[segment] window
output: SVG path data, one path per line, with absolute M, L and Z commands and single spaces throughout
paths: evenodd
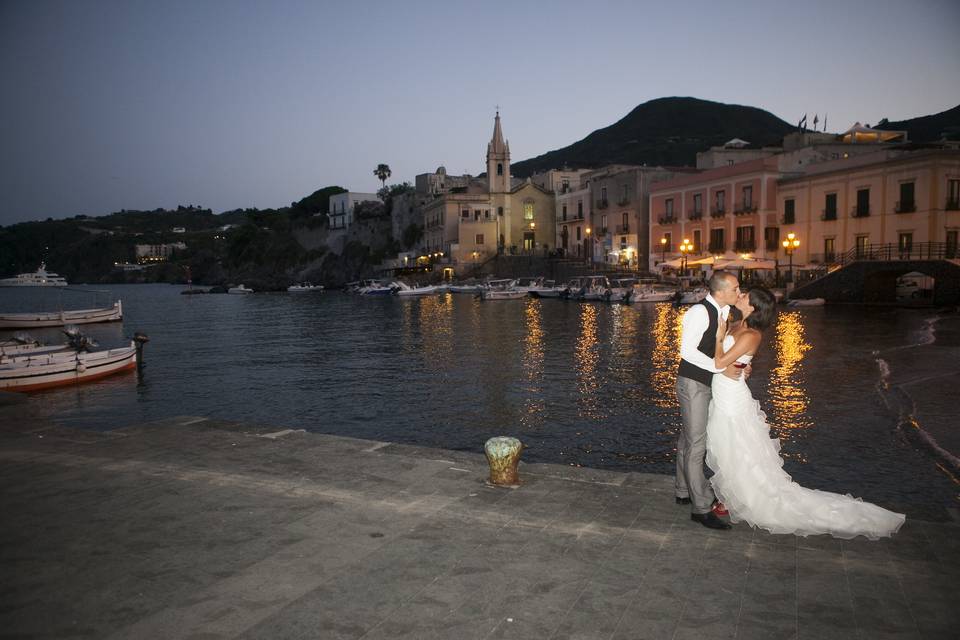
M 478 245 L 483 245 L 484 243 L 484 234 L 476 234 L 475 237 L 475 244 Z
M 764 234 L 765 238 L 765 248 L 768 252 L 772 251 L 774 252 L 778 250 L 780 246 L 779 231 L 779 227 L 767 227 Z
M 502 217 L 504 212 L 503 207 L 498 207 L 497 214 Z
M 857 258 L 863 258 L 868 256 L 869 250 L 869 235 L 859 235 L 855 237 L 855 246 Z
M 947 200 L 945 209 L 950 210 L 956 210 L 960 209 L 960 179 L 949 179 L 947 187 Z
M 795 200 L 791 198 L 789 199 L 785 199 L 784 204 L 784 217 L 783 224 L 795 224 Z
M 606 206 L 607 200 L 607 190 L 605 186 L 601 188 L 601 198 L 600 198 L 602 205 Z
M 624 203 L 628 201 L 628 185 L 624 184 L 622 187 L 621 201 L 624 202 Z
M 735 249 L 737 252 L 746 253 L 752 252 L 756 249 L 755 244 L 754 226 L 743 226 L 736 228 L 736 236 Z
M 625 212 L 622 215 L 622 224 L 625 230 L 629 227 L 629 214 Z
M 582 200 L 578 200 L 577 212 L 579 217 L 583 217 L 583 204 Z
M 477 209 L 478 210 L 474 210 L 474 218 L 475 220 L 479 220 L 481 216 L 481 210 Z
M 461 214 L 463 219 L 464 218 L 466 219 L 470 217 L 470 212 L 468 209 L 464 209 Z
M 837 220 L 837 193 L 829 193 L 825 195 L 825 206 L 822 217 L 823 220 Z
M 579 242 L 582 238 L 581 234 L 582 232 L 582 228 L 578 225 L 576 228 L 576 240 Z
M 744 186 L 743 189 L 743 203 L 744 209 L 748 210 L 752 208 L 752 186 Z
M 702 239 L 701 230 L 698 229 L 693 231 L 693 237 L 694 253 L 701 253 Z
M 898 244 L 900 253 L 910 253 L 912 250 L 913 240 L 913 236 L 912 232 L 900 232 L 899 236 Z
M 567 216 L 567 206 L 565 203 L 562 207 L 562 220 L 566 222 Z
M 664 233 L 663 238 L 666 239 L 666 243 L 662 243 L 665 248 L 665 251 L 672 251 L 672 233 Z
M 726 250 L 724 234 L 724 228 L 716 228 L 710 230 L 710 242 L 709 251 L 712 253 L 722 253 Z
M 601 232 L 605 233 L 607 228 L 607 216 L 602 214 L 601 219 Z
M 569 233 L 567 225 L 563 225 L 561 233 L 561 245 L 563 249 L 566 249 L 568 245 L 568 241 Z
M 948 230 L 946 234 L 945 252 L 946 250 L 945 258 L 950 259 L 954 259 L 957 257 L 958 243 L 958 230 Z
M 567 193 L 570 189 L 570 182 L 568 178 L 563 178 L 561 184 L 561 189 L 562 193 Z
M 524 206 L 524 220 L 534 220 L 534 204 L 531 202 L 525 202 L 523 206 Z
M 865 217 L 869 215 L 869 207 L 870 191 L 868 187 L 867 189 L 857 189 L 857 197 L 856 206 L 854 212 L 854 217 Z
M 698 193 L 693 195 L 693 212 L 696 216 L 702 214 L 702 194 Z
M 486 219 L 490 219 L 490 210 L 484 210 L 484 218 Z
M 718 190 L 715 195 L 715 208 L 718 213 L 722 213 L 725 212 L 725 190 Z
M 915 210 L 914 189 L 914 181 L 900 183 L 900 198 L 896 210 L 899 213 L 911 212 Z
M 498 177 L 503 175 L 503 164 L 498 162 L 497 167 L 497 173 Z
M 669 198 L 665 200 L 665 217 L 669 218 L 673 218 L 673 199 Z
M 824 238 L 824 262 L 833 262 L 835 259 L 835 239 L 832 237 Z

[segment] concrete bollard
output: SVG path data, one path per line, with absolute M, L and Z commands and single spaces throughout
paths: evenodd
M 485 452 L 490 468 L 489 483 L 495 485 L 513 487 L 519 486 L 520 482 L 518 472 L 518 466 L 523 446 L 517 438 L 500 436 L 489 439 L 485 444 Z

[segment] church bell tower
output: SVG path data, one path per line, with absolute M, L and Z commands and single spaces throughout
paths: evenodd
M 487 156 L 487 174 L 490 194 L 504 194 L 509 192 L 511 187 L 510 174 L 510 159 L 509 144 L 504 141 L 500 121 L 499 111 L 497 111 L 492 139 L 488 145 Z

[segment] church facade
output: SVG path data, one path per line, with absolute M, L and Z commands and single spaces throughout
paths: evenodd
M 511 178 L 509 145 L 503 136 L 499 113 L 496 113 L 492 138 L 488 144 L 486 162 L 487 170 L 485 179 L 470 179 L 466 185 L 454 187 L 422 205 L 424 225 L 423 249 L 426 253 L 454 266 L 456 271 L 462 273 L 500 253 L 542 255 L 554 249 L 555 229 L 555 198 L 553 192 L 530 181 Z

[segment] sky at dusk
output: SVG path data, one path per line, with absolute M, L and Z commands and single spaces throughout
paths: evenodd
M 445 166 L 449 173 L 482 173 L 497 104 L 514 163 L 564 146 L 620 119 L 640 103 L 664 96 L 686 96 L 760 107 L 793 124 L 805 113 L 828 114 L 830 131 L 842 131 L 855 121 L 898 120 L 940 112 L 960 104 L 960 4 L 954 0 L 757 2 L 468 2 L 289 2 L 0 0 L 0 225 L 29 220 L 193 204 L 219 212 L 244 207 L 282 207 L 328 184 L 366 192 L 380 187 L 373 170 L 379 162 L 392 167 L 391 184 Z

